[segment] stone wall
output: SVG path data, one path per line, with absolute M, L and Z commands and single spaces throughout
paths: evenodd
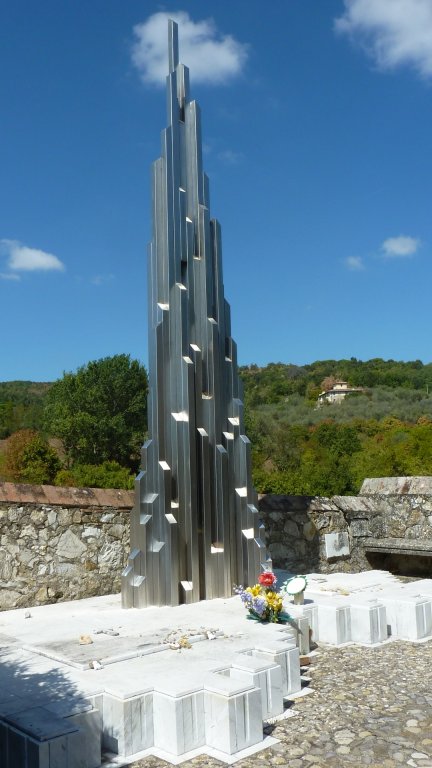
M 120 592 L 121 572 L 129 554 L 130 511 L 133 504 L 133 492 L 118 490 L 81 489 L 0 483 L 0 610 Z M 318 497 L 266 495 L 260 499 L 259 508 L 265 526 L 267 542 L 274 566 L 296 573 L 343 571 L 354 572 L 375 567 L 406 570 L 416 556 L 425 573 L 432 570 L 432 478 L 379 478 L 366 480 L 358 496 L 336 496 L 330 499 Z
M 112 593 L 120 591 L 121 572 L 129 551 L 129 521 L 134 493 L 118 490 L 61 488 L 48 486 L 35 486 L 0 483 L 0 610 L 30 606 Z
M 332 558 L 327 556 L 329 536 L 330 540 L 340 533 L 347 534 L 347 524 L 343 513 L 332 499 L 319 497 L 272 495 L 262 496 L 259 502 L 259 509 L 266 531 L 266 539 L 274 566 L 296 573 L 343 571 L 352 571 L 356 565 L 353 557 L 342 554 Z
M 296 573 L 341 571 L 356 572 L 374 567 L 380 567 L 402 572 L 410 570 L 427 573 L 432 567 L 432 477 L 375 478 L 365 480 L 358 496 L 337 496 L 330 498 L 268 495 L 261 498 L 259 506 L 265 527 L 270 552 L 274 565 Z
M 363 484 L 359 495 L 354 497 L 334 497 L 333 501 L 343 513 L 350 540 L 351 556 L 358 568 L 379 567 L 401 573 L 429 573 L 432 565 L 432 477 L 379 478 L 367 479 Z

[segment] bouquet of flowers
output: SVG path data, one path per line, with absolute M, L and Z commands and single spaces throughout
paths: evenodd
M 264 571 L 258 578 L 259 583 L 252 587 L 245 588 L 242 586 L 234 587 L 234 592 L 239 595 L 244 606 L 248 611 L 248 618 L 261 622 L 285 623 L 289 621 L 291 617 L 283 611 L 282 595 L 274 590 L 277 579 L 275 575 L 272 571 Z

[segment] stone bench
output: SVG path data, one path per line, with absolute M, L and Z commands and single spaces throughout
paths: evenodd
M 372 538 L 366 538 L 362 541 L 365 552 L 382 552 L 386 554 L 399 554 L 432 557 L 432 539 L 386 538 L 380 539 Z

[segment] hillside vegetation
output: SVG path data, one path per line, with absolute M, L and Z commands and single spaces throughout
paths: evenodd
M 357 494 L 365 477 L 432 474 L 432 364 L 424 365 L 421 361 L 400 362 L 377 359 L 364 362 L 352 359 L 320 361 L 301 367 L 279 363 L 260 368 L 254 365 L 242 368 L 240 372 L 244 383 L 246 431 L 252 442 L 254 484 L 259 492 L 320 495 Z M 364 388 L 364 392 L 349 395 L 342 403 L 325 405 L 317 409 L 317 396 L 330 378 L 348 381 L 350 385 Z
M 3 441 L 3 449 L 0 461 L 0 479 L 20 482 L 80 486 L 131 488 L 139 465 L 140 448 L 144 440 L 146 431 L 147 377 L 145 369 L 138 361 L 130 359 L 129 355 L 120 354 L 90 362 L 73 373 L 65 373 L 61 379 L 45 386 L 24 382 L 6 383 L 0 386 L 0 412 Z
M 8 437 L 14 432 L 20 429 L 42 429 L 44 402 L 51 385 L 50 383 L 40 383 L 28 381 L 12 381 L 10 382 L 0 382 L 0 440 Z
M 252 442 L 254 484 L 259 492 L 320 495 L 357 493 L 366 476 L 432 475 L 432 364 L 375 359 L 364 362 L 352 359 L 319 361 L 303 366 L 275 363 L 261 368 L 255 365 L 239 368 L 244 387 L 246 431 Z M 90 363 L 75 374 L 67 374 L 57 383 L 10 382 L 0 383 L 0 439 L 13 437 L 10 454 L 23 445 L 17 468 L 0 461 L 0 477 L 31 482 L 39 478 L 60 484 L 93 485 L 101 487 L 131 487 L 137 466 L 138 448 L 146 432 L 145 400 L 147 381 L 144 369 L 125 355 Z M 316 407 L 318 394 L 331 379 L 341 379 L 365 391 L 348 396 L 343 403 Z M 61 438 L 60 468 L 47 447 L 54 437 Z M 115 392 L 112 385 L 116 378 L 119 382 Z M 112 403 L 117 403 L 117 413 L 112 412 Z M 15 437 L 23 429 L 27 434 Z
M 321 390 L 321 382 L 328 377 L 346 380 L 351 386 L 371 388 L 380 387 L 401 388 L 415 390 L 432 391 L 432 363 L 424 365 L 421 361 L 401 362 L 377 358 L 367 361 L 362 361 L 352 358 L 348 360 L 333 360 L 319 361 L 303 366 L 279 363 L 272 363 L 262 368 L 252 365 L 239 368 L 245 386 L 246 402 L 248 406 L 280 403 L 294 393 L 310 400 L 315 400 Z

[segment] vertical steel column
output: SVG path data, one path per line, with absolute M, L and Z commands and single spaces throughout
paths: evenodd
M 162 155 L 153 165 L 152 199 L 153 235 L 149 250 L 148 288 L 149 306 L 149 440 L 143 445 L 141 470 L 137 478 L 131 524 L 131 554 L 122 575 L 122 602 L 124 607 L 144 607 L 148 605 L 172 605 L 231 595 L 233 583 L 253 584 L 266 560 L 266 549 L 260 535 L 256 496 L 251 484 L 250 445 L 244 433 L 241 388 L 237 370 L 236 347 L 230 332 L 230 308 L 224 297 L 220 225 L 210 217 L 208 180 L 202 169 L 202 150 L 199 106 L 189 98 L 189 70 L 179 62 L 177 24 L 169 20 L 169 74 L 167 78 L 167 127 L 162 133 Z

